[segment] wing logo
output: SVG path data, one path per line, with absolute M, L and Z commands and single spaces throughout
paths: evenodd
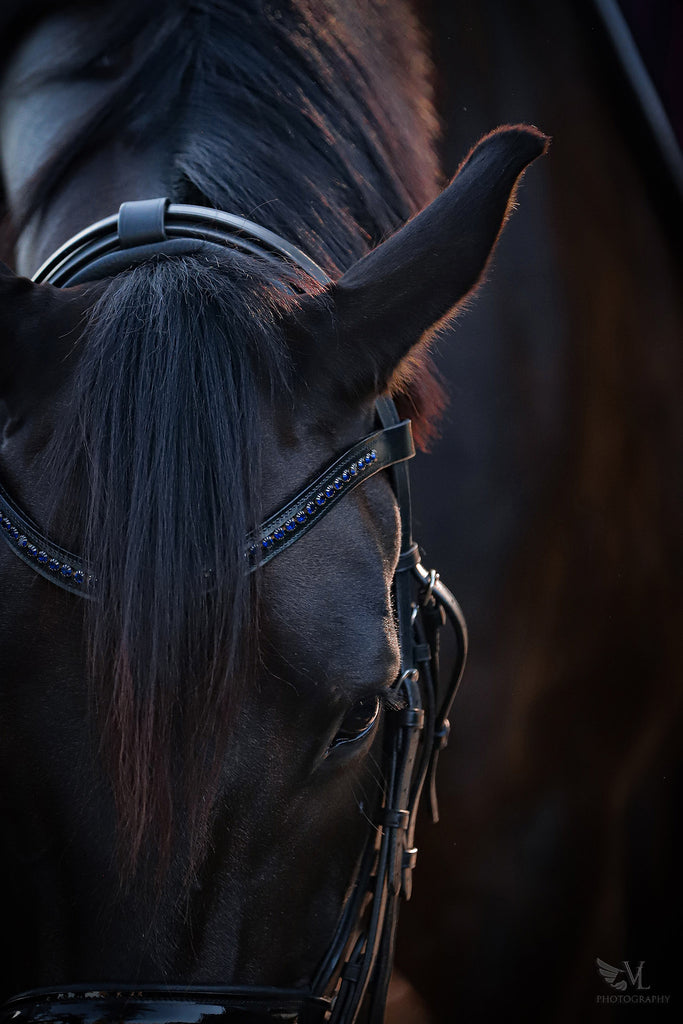
M 651 987 L 643 984 L 643 973 L 644 961 L 640 961 L 634 971 L 629 961 L 622 961 L 624 967 L 615 967 L 597 957 L 596 959 L 598 969 L 601 976 L 610 987 L 620 992 L 624 992 L 629 985 L 641 991 L 647 991 Z
M 625 979 L 617 980 L 619 975 L 623 975 L 625 973 L 623 968 L 614 967 L 599 958 L 596 958 L 599 972 L 606 982 L 613 988 L 619 991 L 624 991 L 627 987 L 627 983 Z

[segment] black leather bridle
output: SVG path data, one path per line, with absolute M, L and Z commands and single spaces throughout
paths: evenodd
M 350 1024 L 361 1020 L 382 1024 L 392 964 L 400 898 L 409 899 L 417 851 L 414 840 L 417 810 L 425 784 L 429 780 L 432 817 L 438 821 L 435 782 L 437 755 L 448 739 L 448 716 L 462 674 L 467 651 L 467 631 L 460 607 L 434 571 L 425 571 L 412 536 L 410 492 L 407 462 L 415 454 L 408 420 L 400 420 L 391 398 L 381 397 L 376 405 L 380 429 L 350 448 L 264 522 L 255 535 L 245 540 L 245 559 L 252 572 L 282 552 L 318 522 L 343 496 L 373 474 L 388 468 L 400 511 L 401 549 L 394 584 L 402 667 L 393 688 L 401 700 L 400 710 L 388 710 L 385 716 L 382 808 L 376 830 L 368 838 L 350 896 L 342 910 L 330 946 L 307 989 L 281 989 L 264 986 L 138 985 L 130 982 L 68 985 L 68 990 L 42 989 L 18 994 L 0 1008 L 0 1023 L 43 1021 L 163 1021 L 194 1022 L 202 1017 L 223 1016 L 247 1021 L 264 1020 Z M 111 276 L 158 255 L 202 253 L 228 245 L 256 257 L 291 262 L 322 284 L 330 283 L 326 273 L 297 248 L 260 226 L 238 217 L 200 207 L 175 205 L 161 199 L 122 204 L 119 214 L 91 226 L 58 249 L 39 270 L 33 280 L 66 286 Z M 97 596 L 97 579 L 81 559 L 47 539 L 0 485 L 0 533 L 14 553 L 39 573 L 70 592 L 89 597 Z M 450 678 L 442 680 L 439 670 L 439 631 L 447 621 L 454 630 L 457 648 Z

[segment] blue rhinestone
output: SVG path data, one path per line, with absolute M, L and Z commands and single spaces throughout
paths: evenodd
M 289 532 L 293 531 L 296 527 L 296 523 L 293 519 L 288 521 L 285 524 L 285 529 Z
M 262 539 L 262 543 L 263 549 L 267 549 L 273 546 L 273 541 L 272 537 L 268 536 Z
M 11 522 L 8 517 L 3 517 L 2 520 L 2 527 L 9 531 L 11 528 Z
M 48 568 L 52 571 L 58 571 L 60 568 L 60 563 L 55 557 L 49 559 Z
M 347 482 L 350 480 L 351 475 L 348 469 L 346 469 L 341 473 L 342 481 Z
M 78 584 L 83 584 L 85 577 L 83 570 L 76 570 L 73 574 L 73 581 Z
M 42 564 L 47 563 L 49 558 L 48 554 L 44 551 L 39 551 L 37 557 L 38 562 Z
M 357 465 L 359 469 L 364 469 L 365 467 L 365 462 L 363 456 L 358 459 Z
M 305 510 L 308 516 L 312 515 L 316 510 L 316 508 L 313 502 L 309 502 L 305 507 Z
M 273 532 L 273 536 L 276 540 L 280 541 L 280 540 L 284 539 L 285 533 L 282 528 L 278 528 Z
M 315 499 L 316 503 L 318 506 L 322 506 L 325 502 L 326 499 L 324 494 L 322 492 L 317 495 Z
M 356 462 L 352 463 L 349 469 L 351 476 L 353 476 L 357 475 L 357 467 Z
M 343 486 L 343 482 L 342 478 L 338 477 L 337 477 L 334 482 L 334 487 L 336 490 L 340 490 Z
M 371 461 L 375 461 L 377 458 L 377 453 L 374 449 L 370 452 L 369 456 L 371 460 Z
M 12 538 L 16 540 L 18 540 L 20 533 L 19 531 L 16 527 L 12 526 L 9 531 Z
M 27 550 L 28 554 L 33 557 L 36 557 L 38 553 L 38 550 L 36 546 L 32 544 L 29 544 Z
M 59 571 L 64 577 L 68 578 L 72 576 L 73 572 L 72 568 L 67 564 L 62 564 L 62 565 Z
M 335 489 L 333 485 L 328 485 L 325 489 L 325 493 L 328 498 L 332 497 Z
M 304 523 L 306 520 L 306 514 L 303 510 L 296 513 L 296 519 L 299 524 Z
M 21 535 L 18 539 L 18 546 L 24 549 L 28 547 L 28 540 L 25 535 Z

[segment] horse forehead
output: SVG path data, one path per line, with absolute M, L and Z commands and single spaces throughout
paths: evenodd
M 398 652 L 391 601 L 391 589 L 400 541 L 398 508 L 387 475 L 380 473 L 349 494 L 297 542 L 263 568 L 263 589 L 271 640 L 298 674 L 312 682 L 340 680 L 342 684 L 382 683 L 393 673 Z M 364 431 L 356 425 L 356 437 L 345 431 L 342 442 L 321 455 L 319 443 L 303 442 L 279 452 L 279 471 L 272 470 L 266 492 L 274 507 L 302 486 L 342 447 L 358 439 Z M 266 479 L 274 459 L 265 457 Z

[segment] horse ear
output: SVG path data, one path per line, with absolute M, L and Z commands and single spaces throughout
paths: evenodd
M 38 403 L 57 388 L 67 372 L 65 357 L 75 345 L 81 333 L 87 301 L 85 289 L 59 289 L 49 285 L 38 285 L 26 278 L 18 276 L 4 264 L 0 263 L 0 396 L 12 416 L 19 415 L 29 407 Z
M 501 128 L 482 139 L 466 158 L 452 182 L 431 204 L 357 263 L 335 283 L 318 294 L 306 296 L 292 314 L 290 336 L 299 371 L 309 388 L 335 389 L 358 399 L 383 392 L 403 358 L 457 310 L 477 285 L 500 232 L 513 205 L 515 187 L 527 165 L 547 149 L 549 138 L 527 125 Z

